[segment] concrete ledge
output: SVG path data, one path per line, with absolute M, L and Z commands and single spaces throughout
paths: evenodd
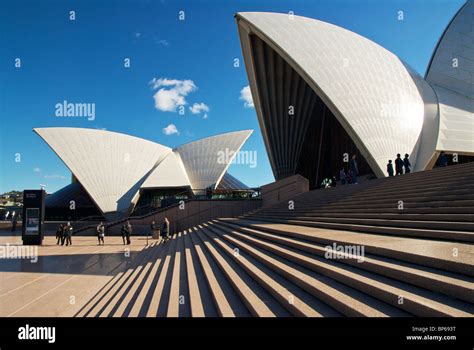
M 261 190 L 262 196 L 262 207 L 267 207 L 289 199 L 293 198 L 297 195 L 309 191 L 309 181 L 301 175 L 297 174 L 275 182 L 262 186 Z

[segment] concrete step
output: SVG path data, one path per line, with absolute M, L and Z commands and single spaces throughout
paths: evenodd
M 424 238 L 450 241 L 465 242 L 474 242 L 474 235 L 472 232 L 430 229 L 403 227 L 396 227 L 369 225 L 350 223 L 340 223 L 325 221 L 316 221 L 296 220 L 280 218 L 272 218 L 256 215 L 245 219 L 251 220 L 271 222 L 322 228 L 326 228 L 334 230 L 346 230 L 358 232 L 369 233 L 379 235 L 383 234 L 404 237 Z
M 436 214 L 415 214 L 405 213 L 405 210 L 401 210 L 391 213 L 381 211 L 376 213 L 370 212 L 355 212 L 347 211 L 349 212 L 329 211 L 312 211 L 308 212 L 301 210 L 297 211 L 293 210 L 282 211 L 277 212 L 271 211 L 266 211 L 259 214 L 271 217 L 281 217 L 285 215 L 291 215 L 292 218 L 298 219 L 319 217 L 334 218 L 345 218 L 368 219 L 402 220 L 425 221 L 437 221 L 441 222 L 445 221 L 454 222 L 466 222 L 470 223 L 474 222 L 474 214 L 444 214 L 440 213 Z
M 130 311 L 127 316 L 132 317 L 141 317 L 146 315 L 146 311 L 150 303 L 150 291 L 153 290 L 153 286 L 156 282 L 157 276 L 159 276 L 162 270 L 164 260 L 168 251 L 169 245 L 158 245 L 159 253 L 157 257 L 151 262 L 153 264 L 147 277 L 137 296 L 134 297 L 134 302 Z
M 385 257 L 465 275 L 474 278 L 474 272 L 472 268 L 474 264 L 474 256 L 472 252 L 472 244 L 465 243 L 428 240 L 416 238 L 387 236 L 345 231 L 325 230 L 311 227 L 259 221 L 235 219 L 218 219 L 220 223 L 236 228 L 244 227 L 283 236 L 300 239 L 324 245 L 357 245 L 364 245 L 365 252 L 378 256 Z
M 447 272 L 441 270 L 388 258 L 380 257 L 370 254 L 366 254 L 365 250 L 361 256 L 347 252 L 342 252 L 339 262 L 353 266 L 420 287 L 429 290 L 469 302 L 474 303 L 474 278 Z M 238 231 L 264 240 L 293 248 L 325 258 L 333 247 L 299 239 L 268 233 L 262 231 L 240 227 Z M 220 221 L 215 221 L 218 226 Z
M 193 317 L 205 317 L 206 315 L 203 303 L 204 296 L 201 296 L 201 292 L 198 281 L 198 277 L 196 272 L 195 261 L 196 258 L 193 255 L 193 248 L 191 240 L 189 236 L 188 231 L 184 231 L 183 235 L 185 254 L 186 267 L 187 271 L 186 273 L 189 292 L 189 299 L 191 315 Z
M 82 315 L 77 316 L 96 317 L 101 315 L 105 308 L 109 305 L 111 300 L 114 296 L 119 295 L 119 292 L 129 279 L 136 267 L 140 265 L 152 250 L 152 245 L 143 249 L 133 260 L 124 262 L 124 269 L 117 274 L 111 281 L 111 282 L 104 287 L 91 301 L 89 309 Z
M 242 302 L 231 286 L 230 286 L 222 272 L 209 254 L 206 248 L 196 233 L 198 228 L 193 228 L 191 233 L 189 235 L 191 238 L 197 254 L 200 263 L 205 276 L 206 281 L 211 292 L 217 313 L 221 317 L 232 317 L 241 316 L 246 317 L 251 316 L 251 314 Z
M 171 281 L 170 294 L 168 302 L 167 317 L 188 317 L 191 315 L 189 299 L 190 300 L 187 280 L 184 251 L 184 245 L 183 232 L 178 232 L 176 239 L 176 250 L 174 256 L 174 261 Z
M 154 250 L 142 263 L 139 267 L 136 268 L 137 276 L 135 280 L 131 284 L 128 290 L 123 291 L 123 296 L 121 301 L 118 306 L 114 310 L 112 317 L 123 317 L 128 316 L 135 303 L 137 303 L 140 293 L 147 281 L 151 270 L 153 265 L 159 258 L 163 250 L 162 247 L 155 244 L 152 249 Z
M 214 303 L 214 300 L 208 284 L 206 281 L 206 277 L 201 265 L 194 245 L 191 236 L 193 229 L 188 229 L 185 233 L 185 240 L 186 260 L 188 272 L 187 274 L 188 280 L 192 316 L 200 317 L 200 312 L 195 311 L 202 306 L 205 317 L 217 317 L 218 313 Z M 195 282 L 191 281 L 195 275 Z M 199 300 L 197 299 L 199 294 Z
M 342 314 L 348 316 L 354 316 L 358 317 L 363 316 L 377 317 L 396 316 L 407 316 L 408 314 L 373 298 L 367 295 L 327 277 L 278 256 L 267 251 L 257 248 L 255 244 L 248 244 L 244 239 L 235 236 L 223 231 L 220 236 L 236 247 L 245 252 L 285 278 L 330 306 Z
M 250 256 L 237 250 L 227 242 L 214 233 L 214 228 L 204 223 L 202 231 L 220 247 L 227 255 L 238 263 L 245 271 L 250 276 L 264 288 L 284 307 L 294 316 L 303 317 L 342 316 L 326 305 L 305 292 L 290 282 L 286 280 Z
M 146 311 L 146 317 L 155 317 L 159 316 L 163 309 L 167 309 L 168 303 L 167 303 L 169 295 L 169 287 L 171 275 L 173 259 L 176 249 L 176 234 L 171 240 L 165 243 L 160 243 L 167 248 L 166 254 L 162 263 L 161 270 L 158 276 L 156 283 L 151 287 L 150 291 L 151 295 L 150 302 Z
M 320 214 L 329 213 L 339 213 L 343 214 L 348 213 L 395 213 L 400 214 L 400 209 L 396 208 L 376 208 L 366 209 L 362 208 L 356 209 L 347 209 L 341 208 L 335 209 L 322 207 L 322 208 L 309 209 L 307 210 L 303 207 L 296 206 L 291 212 L 295 212 Z M 467 214 L 474 215 L 474 207 L 452 207 L 446 208 L 440 207 L 436 208 L 425 207 L 423 208 L 404 208 L 402 213 L 409 214 Z M 288 205 L 283 209 L 274 209 L 275 212 L 288 212 Z M 262 210 L 261 212 L 273 212 L 272 210 Z M 253 215 L 243 215 L 240 217 L 250 217 Z M 256 212 L 255 215 L 259 214 L 260 212 Z
M 323 201 L 328 201 L 347 198 L 349 194 L 354 194 L 355 197 L 367 199 L 388 198 L 398 197 L 402 198 L 411 197 L 435 196 L 464 195 L 472 194 L 474 190 L 474 185 L 468 184 L 461 186 L 456 185 L 430 186 L 418 186 L 415 184 L 411 184 L 407 187 L 402 189 L 398 188 L 386 189 L 378 186 L 370 187 L 369 186 L 361 187 L 349 185 L 343 186 L 338 186 L 331 188 L 314 190 L 303 194 L 298 197 L 301 202 L 311 202 L 317 200 Z
M 130 266 L 130 261 L 124 261 L 118 265 L 116 269 L 112 270 L 109 274 L 114 276 L 88 301 L 74 316 L 77 317 L 95 316 L 92 311 L 99 301 L 101 301 L 108 292 L 112 288 L 119 282 L 124 274 Z M 149 247 L 144 247 L 144 250 L 151 248 Z M 139 256 L 143 256 L 140 253 Z
M 248 276 L 238 265 L 233 259 L 229 259 L 228 256 L 223 254 L 218 247 L 214 245 L 212 241 L 206 234 L 203 227 L 199 225 L 197 230 L 194 234 L 198 236 L 201 240 L 214 260 L 219 266 L 221 270 L 227 279 L 253 316 L 262 317 L 288 316 L 289 314 L 269 295 L 261 287 L 261 286 Z
M 293 202 L 299 207 L 309 209 L 307 210 L 324 208 L 331 209 L 362 209 L 383 208 L 390 209 L 399 207 L 398 199 L 392 199 L 394 200 L 385 201 L 382 203 L 375 203 L 362 201 L 358 202 L 350 203 L 346 204 L 342 202 L 333 203 L 326 205 L 318 206 L 320 205 L 312 206 L 314 205 L 308 206 L 303 205 Z M 403 201 L 403 206 L 405 209 L 412 208 L 439 207 L 447 208 L 452 207 L 474 207 L 474 200 L 452 200 L 450 201 L 433 201 L 417 202 Z M 287 208 L 288 206 L 287 201 L 286 206 Z M 260 212 L 256 212 L 255 215 L 259 213 Z
M 295 205 L 299 207 L 311 208 L 343 204 L 345 206 L 350 206 L 357 205 L 364 202 L 373 204 L 374 206 L 378 204 L 385 204 L 392 205 L 400 200 L 404 202 L 411 203 L 441 202 L 454 201 L 461 201 L 461 203 L 466 203 L 466 201 L 474 200 L 474 188 L 471 193 L 457 194 L 432 195 L 426 194 L 393 195 L 386 196 L 376 195 L 369 197 L 353 194 L 349 196 L 341 198 L 316 198 L 313 200 L 304 201 L 299 198 L 294 200 Z M 283 209 L 288 206 L 286 202 L 285 205 L 270 208 L 272 209 Z
M 290 210 L 285 214 L 282 213 L 278 214 L 261 214 L 252 216 L 252 217 L 262 219 L 293 220 L 315 222 L 325 222 L 347 224 L 351 224 L 377 226 L 385 226 L 405 228 L 430 229 L 446 230 L 451 231 L 463 231 L 471 233 L 474 232 L 474 222 L 462 221 L 463 222 L 453 221 L 440 221 L 418 220 L 405 218 L 403 214 L 395 218 L 388 219 L 390 218 L 358 217 L 360 218 L 348 216 L 340 217 L 319 216 L 307 215 L 301 216 L 292 214 Z
M 342 264 L 336 261 L 328 260 L 299 251 L 295 249 L 269 242 L 243 234 L 237 230 L 227 230 L 227 233 L 253 245 L 276 254 L 297 264 L 321 274 L 378 299 L 393 306 L 422 317 L 466 317 L 474 314 L 474 307 L 470 305 L 397 281 L 379 275 Z
M 135 284 L 140 282 L 141 273 L 144 267 L 149 260 L 154 254 L 155 250 L 151 247 L 144 256 L 142 260 L 139 264 L 132 267 L 128 272 L 128 276 L 120 286 L 120 287 L 112 297 L 109 293 L 109 298 L 108 302 L 103 309 L 100 310 L 98 314 L 99 317 L 107 317 L 120 316 L 115 314 L 118 309 L 121 308 L 122 313 L 126 306 L 122 305 L 128 301 L 124 300 L 130 290 Z

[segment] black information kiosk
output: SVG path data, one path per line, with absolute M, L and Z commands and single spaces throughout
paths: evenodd
M 45 198 L 46 194 L 44 190 L 23 190 L 23 209 L 22 232 L 23 245 L 41 245 L 43 238 L 43 228 L 45 209 Z

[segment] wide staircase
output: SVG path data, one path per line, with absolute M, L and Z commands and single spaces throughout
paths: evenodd
M 104 287 L 80 310 L 77 316 L 101 317 L 120 316 L 176 317 L 233 316 L 367 316 L 385 317 L 436 316 L 473 317 L 474 313 L 474 247 L 473 243 L 474 195 L 474 162 L 391 178 L 368 181 L 362 184 L 308 192 L 272 207 L 259 209 L 240 218 L 213 220 L 176 234 L 168 243 L 155 242 L 141 252 L 139 257 L 119 268 Z

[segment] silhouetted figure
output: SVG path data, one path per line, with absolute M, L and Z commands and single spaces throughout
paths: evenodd
M 169 221 L 167 217 L 165 217 L 161 228 L 161 236 L 163 243 L 166 243 L 169 239 L 170 222 Z
M 341 185 L 345 185 L 347 180 L 347 176 L 344 169 L 345 168 L 341 168 L 339 175 L 340 177 Z
M 15 232 L 16 230 L 17 222 L 17 218 L 15 214 L 12 218 L 12 223 L 11 232 Z
M 57 245 L 59 245 L 61 242 L 63 245 L 64 241 L 64 225 L 62 224 L 60 224 L 56 232 Z
M 103 222 L 99 222 L 101 223 L 98 225 L 96 230 L 98 235 L 98 243 L 100 246 L 101 242 L 103 246 L 105 244 L 104 240 L 105 236 L 105 224 L 104 226 Z
M 444 152 L 441 152 L 439 158 L 438 162 L 440 167 L 444 167 L 448 166 L 448 158 Z
M 403 161 L 400 154 L 397 154 L 397 157 L 395 161 L 395 165 L 396 175 L 402 175 L 403 173 Z
M 387 172 L 389 177 L 395 176 L 394 175 L 394 171 L 393 167 L 392 160 L 389 160 L 387 166 Z
M 153 220 L 150 225 L 150 229 L 152 237 L 155 238 L 156 232 L 159 229 L 156 224 L 155 220 Z
M 72 240 L 73 228 L 70 222 L 68 222 L 65 228 L 64 232 L 65 242 L 66 242 L 66 246 L 72 245 Z
M 405 154 L 405 156 L 403 160 L 403 162 L 405 170 L 405 174 L 407 174 L 411 172 L 411 164 L 409 160 L 409 155 L 407 154 Z
M 354 153 L 350 162 L 350 167 L 351 175 L 352 178 L 350 183 L 357 184 L 358 166 L 356 159 L 356 155 Z
M 333 176 L 331 180 L 331 187 L 336 187 L 337 183 L 337 180 L 335 176 Z
M 126 240 L 127 234 L 126 226 L 124 223 L 121 227 L 121 234 L 124 246 L 126 244 Z
M 123 231 L 122 235 L 125 245 L 125 241 L 126 239 L 126 244 L 129 245 L 131 244 L 131 239 L 130 239 L 132 232 L 132 227 L 129 221 L 127 221 L 123 228 L 124 229 L 124 233 Z

